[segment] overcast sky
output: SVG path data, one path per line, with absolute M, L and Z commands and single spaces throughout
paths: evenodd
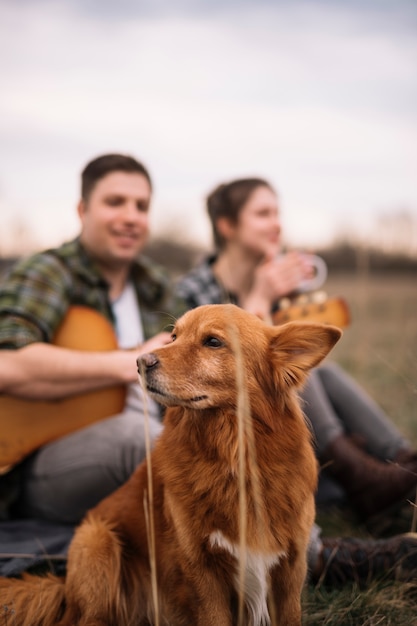
M 258 175 L 268 178 L 279 191 L 287 237 L 290 244 L 310 247 L 326 243 L 336 234 L 355 232 L 368 238 L 379 216 L 405 210 L 417 219 L 417 2 L 413 0 L 245 0 L 49 0 L 0 0 L 0 252 L 5 251 L 23 223 L 33 244 L 54 245 L 76 234 L 78 225 L 75 210 L 79 189 L 79 173 L 87 161 L 104 152 L 132 153 L 149 167 L 154 179 L 153 233 L 174 232 L 175 236 L 211 244 L 203 199 L 214 185 L 234 177 Z

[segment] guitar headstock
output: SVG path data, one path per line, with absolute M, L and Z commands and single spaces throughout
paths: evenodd
M 280 309 L 272 315 L 273 324 L 282 324 L 291 321 L 309 321 L 333 325 L 342 328 L 347 327 L 351 321 L 350 311 L 347 303 L 343 298 L 337 297 L 328 298 L 326 292 L 311 292 L 313 293 L 300 295 L 293 299 L 285 298 L 280 301 Z

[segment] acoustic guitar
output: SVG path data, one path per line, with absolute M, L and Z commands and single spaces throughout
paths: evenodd
M 17 463 L 40 447 L 56 439 L 97 421 L 123 411 L 126 390 L 124 386 L 115 386 L 76 395 L 60 400 L 43 401 L 20 399 L 5 395 L 0 395 L 0 472 Z M 73 306 L 68 311 L 53 340 L 54 345 L 78 350 L 93 351 L 113 350 L 117 348 L 117 342 L 113 328 L 109 321 L 96 311 L 82 306 Z
M 334 325 L 340 328 L 344 328 L 349 325 L 351 320 L 350 311 L 347 303 L 343 298 L 337 297 L 327 298 L 326 294 L 322 292 L 314 292 L 310 295 L 304 294 L 291 300 L 286 298 L 280 301 L 280 309 L 272 315 L 272 322 L 277 325 L 292 321 L 303 321 L 315 322 Z

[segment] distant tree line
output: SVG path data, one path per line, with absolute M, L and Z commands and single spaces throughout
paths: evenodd
M 417 257 L 399 252 L 389 252 L 376 248 L 363 246 L 348 242 L 339 242 L 331 246 L 316 251 L 326 262 L 331 273 L 354 273 L 366 271 L 371 274 L 413 274 L 417 275 Z M 200 261 L 209 252 L 198 245 L 184 244 L 177 241 L 163 238 L 156 238 L 149 243 L 145 250 L 146 255 L 167 268 L 171 275 L 178 276 L 186 272 Z M 0 258 L 0 280 L 18 258 Z
M 399 252 L 389 252 L 376 248 L 356 245 L 347 242 L 343 243 L 339 243 L 316 252 L 326 261 L 330 271 L 352 273 L 359 271 L 366 271 L 372 274 L 386 274 L 388 273 L 417 274 L 417 257 L 407 254 Z
M 328 247 L 316 251 L 326 262 L 330 272 L 336 272 L 353 273 L 366 271 L 373 274 L 400 273 L 417 274 L 417 257 L 397 252 L 387 252 L 377 248 L 361 246 L 346 242 L 340 242 Z M 151 242 L 146 249 L 146 255 L 165 266 L 175 275 L 180 275 L 186 272 L 207 254 L 207 250 L 198 246 L 188 245 L 160 238 Z

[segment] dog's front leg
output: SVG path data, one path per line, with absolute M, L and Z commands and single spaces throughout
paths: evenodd
M 298 558 L 295 562 L 289 563 L 288 559 L 284 560 L 271 571 L 271 589 L 270 600 L 273 604 L 270 611 L 272 624 L 276 623 L 280 626 L 301 626 L 302 615 L 301 606 L 301 596 L 306 575 L 306 565 L 305 560 Z
M 94 513 L 90 513 L 78 528 L 69 548 L 65 595 L 66 610 L 59 626 L 109 626 L 115 623 L 126 624 L 130 623 L 126 617 L 129 613 L 130 609 L 122 589 L 121 565 L 122 559 L 122 547 L 117 534 L 111 525 L 105 519 Z
M 199 598 L 197 616 L 196 626 L 233 626 L 233 621 L 231 605 L 226 589 L 226 585 L 222 585 L 218 578 L 211 572 L 207 572 L 202 574 L 201 578 L 202 582 L 199 586 L 198 594 Z
M 207 605 L 204 601 L 198 611 L 196 626 L 232 626 L 233 624 L 231 610 L 229 606 L 214 606 L 210 601 Z

